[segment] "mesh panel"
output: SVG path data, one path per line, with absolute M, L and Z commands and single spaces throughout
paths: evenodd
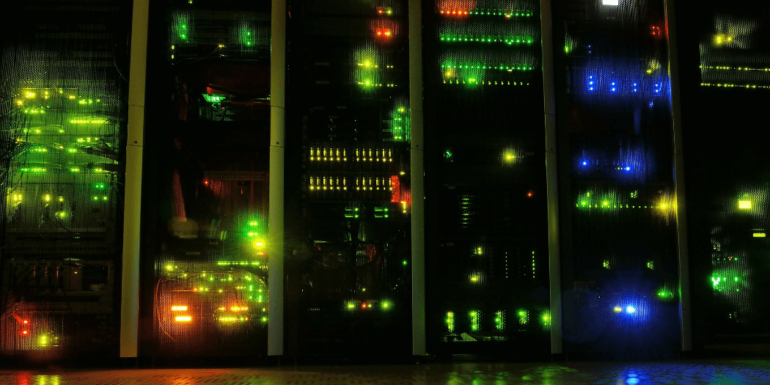
M 555 24 L 563 24 L 564 52 L 557 52 L 557 98 L 561 98 L 559 118 L 562 243 L 564 290 L 564 345 L 568 352 L 603 358 L 644 358 L 673 356 L 678 350 L 679 328 L 678 308 L 677 249 L 673 168 L 666 30 L 663 1 L 557 1 L 553 9 L 560 9 Z
M 114 280 L 122 195 L 120 187 L 122 162 L 121 129 L 124 125 L 124 83 L 120 78 L 120 67 L 124 68 L 125 46 L 116 43 L 126 38 L 126 17 L 118 14 L 126 2 L 109 1 L 97 6 L 77 1 L 62 5 L 41 1 L 11 5 L 21 28 L 4 32 L 0 78 L 0 123 L 0 160 L 3 165 L 0 174 L 0 190 L 2 194 L 2 254 L 3 280 L 1 317 L 2 349 L 5 353 L 57 356 L 66 352 L 84 355 L 113 353 L 116 336 L 114 317 Z
M 543 158 L 542 94 L 539 7 L 537 1 L 436 1 L 426 11 L 426 107 L 428 174 L 437 175 L 428 185 L 426 222 L 428 227 L 429 311 L 429 331 L 435 351 L 463 353 L 478 351 L 512 352 L 511 345 L 530 344 L 531 352 L 546 352 L 549 327 L 545 196 Z
M 300 113 L 287 125 L 291 137 L 295 137 L 295 156 L 289 161 L 295 166 L 286 175 L 302 175 L 294 182 L 287 181 L 287 191 L 296 182 L 298 205 L 293 208 L 296 223 L 291 237 L 295 255 L 291 259 L 290 288 L 287 294 L 291 328 L 287 330 L 291 347 L 301 354 L 332 355 L 408 353 L 410 344 L 411 275 L 410 252 L 411 195 L 410 190 L 410 158 L 411 124 L 409 102 L 406 1 L 299 1 L 293 6 L 297 33 L 290 68 L 305 68 L 302 74 L 292 78 L 289 101 Z

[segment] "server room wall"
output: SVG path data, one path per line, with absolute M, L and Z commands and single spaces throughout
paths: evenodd
M 412 356 L 413 327 L 412 283 L 425 282 L 428 354 L 440 356 L 477 353 L 518 358 L 548 358 L 552 336 L 562 337 L 567 357 L 593 359 L 654 359 L 680 356 L 682 336 L 692 328 L 696 351 L 770 342 L 770 306 L 761 296 L 767 292 L 768 165 L 760 134 L 770 94 L 770 5 L 705 1 L 695 8 L 678 1 L 678 68 L 669 68 L 669 45 L 664 0 L 551 0 L 553 15 L 541 15 L 541 2 L 534 0 L 422 0 L 425 175 L 412 174 L 409 67 L 410 63 L 408 0 L 289 0 L 287 20 L 284 294 L 284 356 L 314 358 L 404 358 Z M 141 253 L 139 357 L 228 359 L 266 357 L 270 318 L 268 259 L 271 79 L 271 3 L 234 0 L 152 0 L 149 21 L 143 188 Z M 0 351 L 4 357 L 37 360 L 118 358 L 120 282 L 131 11 L 130 0 L 70 1 L 39 0 L 5 5 L 20 22 L 3 24 L 0 70 Z M 546 191 L 542 26 L 544 16 L 553 18 L 558 191 Z M 677 200 L 671 72 L 680 74 L 686 202 Z M 694 323 L 682 326 L 678 226 L 687 224 Z M 561 293 L 550 293 L 548 194 L 558 199 Z M 425 277 L 412 275 L 412 200 L 425 199 Z M 561 309 L 563 327 L 552 334 L 551 305 Z M 414 178 L 425 178 L 425 197 L 411 196 Z M 676 214 L 686 204 L 687 218 Z

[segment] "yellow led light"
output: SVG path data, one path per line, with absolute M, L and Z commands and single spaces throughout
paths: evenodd
M 739 209 L 750 209 L 752 208 L 752 204 L 751 201 L 747 200 L 742 200 L 738 202 L 739 204 Z
M 764 238 L 766 237 L 766 233 L 762 232 L 763 233 L 753 233 L 753 237 L 758 238 Z

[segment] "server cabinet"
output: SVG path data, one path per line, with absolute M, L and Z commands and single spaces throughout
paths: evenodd
M 679 350 L 680 328 L 678 308 L 677 245 L 672 126 L 668 70 L 667 31 L 663 1 L 649 0 L 565 0 L 554 2 L 556 47 L 565 47 L 556 54 L 560 191 L 564 328 L 565 352 L 574 356 L 633 359 L 675 356 Z
M 119 295 L 115 279 L 119 258 L 122 211 L 122 175 L 124 155 L 126 84 L 121 77 L 127 68 L 127 38 L 130 28 L 130 2 L 116 0 L 99 3 L 73 1 L 65 3 L 50 1 L 14 2 L 3 5 L 9 18 L 2 28 L 2 57 L 0 64 L 0 205 L 0 268 L 2 272 L 0 295 L 0 350 L 4 354 L 53 359 L 64 357 L 117 356 L 117 313 L 115 303 Z
M 767 343 L 770 336 L 770 307 L 764 296 L 770 289 L 763 275 L 768 273 L 766 233 L 768 224 L 767 154 L 759 137 L 767 126 L 764 110 L 770 100 L 770 30 L 767 25 L 770 9 L 767 3 L 737 4 L 715 1 L 701 3 L 687 20 L 682 20 L 680 49 L 683 95 L 685 162 L 687 183 L 689 244 L 693 270 L 692 278 L 695 346 L 726 344 Z
M 377 355 L 408 354 L 411 339 L 410 316 L 411 312 L 410 217 L 411 211 L 409 142 L 410 136 L 408 69 L 407 2 L 398 0 L 313 1 L 290 2 L 289 34 L 288 114 L 287 189 L 287 273 L 287 336 L 290 355 Z
M 545 186 L 545 136 L 542 111 L 543 93 L 540 42 L 540 11 L 538 1 L 502 1 L 498 0 L 456 1 L 437 0 L 426 3 L 424 45 L 426 149 L 426 253 L 429 351 L 436 354 L 491 352 L 507 354 L 548 354 L 550 323 L 548 280 L 546 193 Z
M 269 313 L 268 294 L 267 251 L 269 114 L 270 4 L 236 1 L 170 1 L 154 1 L 151 5 L 143 189 L 141 355 L 157 357 L 180 356 L 252 356 L 265 354 Z

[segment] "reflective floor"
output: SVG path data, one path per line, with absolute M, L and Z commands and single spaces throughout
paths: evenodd
M 506 384 L 744 384 L 770 384 L 770 360 L 741 360 L 718 362 L 690 361 L 643 363 L 575 363 L 553 364 L 466 363 L 450 364 L 431 364 L 408 366 L 360 366 L 294 367 L 251 369 L 153 369 L 131 370 L 67 371 L 57 373 L 0 371 L 0 384 L 27 385 L 53 385 L 76 384 L 88 385 L 129 384 L 189 385 L 202 384 L 244 385 L 253 384 L 303 384 L 307 385 L 362 384 L 394 385 L 407 384 L 453 384 L 457 385 Z

